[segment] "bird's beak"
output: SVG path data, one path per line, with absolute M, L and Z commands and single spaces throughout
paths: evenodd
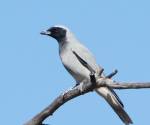
M 51 35 L 51 32 L 49 31 L 43 31 L 39 34 L 44 35 Z

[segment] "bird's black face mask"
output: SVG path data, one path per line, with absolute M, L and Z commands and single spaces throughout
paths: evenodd
M 41 32 L 42 35 L 46 35 L 50 36 L 54 38 L 58 41 L 59 41 L 65 38 L 66 36 L 66 30 L 62 28 L 58 27 L 53 27 L 51 28 L 50 28 L 46 31 Z

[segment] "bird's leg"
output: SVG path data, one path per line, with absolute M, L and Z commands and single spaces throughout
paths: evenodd
M 96 84 L 95 72 L 91 72 L 90 75 L 90 79 L 92 84 L 92 88 L 93 88 L 97 85 Z

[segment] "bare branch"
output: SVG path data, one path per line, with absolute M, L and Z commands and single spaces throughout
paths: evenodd
M 34 117 L 29 121 L 23 125 L 42 125 L 42 123 L 47 117 L 51 115 L 62 105 L 66 102 L 78 96 L 83 95 L 83 94 L 88 92 L 91 91 L 90 86 L 91 88 L 91 84 L 86 84 L 86 85 L 84 84 L 83 88 L 83 92 L 80 91 L 78 87 L 75 87 L 75 88 L 71 90 L 66 93 L 60 95 L 46 108 Z
M 137 83 L 139 82 L 135 83 L 134 82 L 132 83 L 127 83 L 123 82 L 121 83 L 122 82 L 118 83 L 111 84 L 108 86 L 114 89 L 139 89 L 146 88 L 150 88 L 150 82 L 145 82 L 141 83 L 143 82 L 139 83 L 141 82 Z
M 79 88 L 78 87 L 78 86 L 67 92 L 62 95 L 62 94 L 57 97 L 51 104 L 38 114 L 29 121 L 23 125 L 42 125 L 42 123 L 46 118 L 50 116 L 61 106 L 68 101 L 76 97 L 92 91 L 96 88 L 101 87 L 105 87 L 103 86 L 107 87 L 107 86 L 112 88 L 113 89 L 135 89 L 146 88 L 150 88 L 150 82 L 144 83 L 124 83 L 114 82 L 110 79 L 106 78 L 99 78 L 96 82 L 96 87 L 95 84 L 87 83 L 89 84 L 83 84 L 83 91 L 81 92 Z M 91 76 L 91 80 L 92 78 L 94 82 L 95 81 L 95 77 L 94 79 L 92 74 Z

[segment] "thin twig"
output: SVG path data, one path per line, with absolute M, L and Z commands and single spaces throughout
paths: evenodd
M 135 83 L 134 82 L 132 83 L 127 83 L 123 82 L 121 83 L 122 82 L 118 83 L 111 84 L 108 86 L 114 89 L 139 89 L 150 88 L 150 82 L 145 82 L 141 83 L 143 82 L 139 83 L 141 82 L 137 83 L 139 82 Z
M 118 73 L 118 70 L 116 68 L 113 72 L 106 76 L 106 78 L 111 78 Z

